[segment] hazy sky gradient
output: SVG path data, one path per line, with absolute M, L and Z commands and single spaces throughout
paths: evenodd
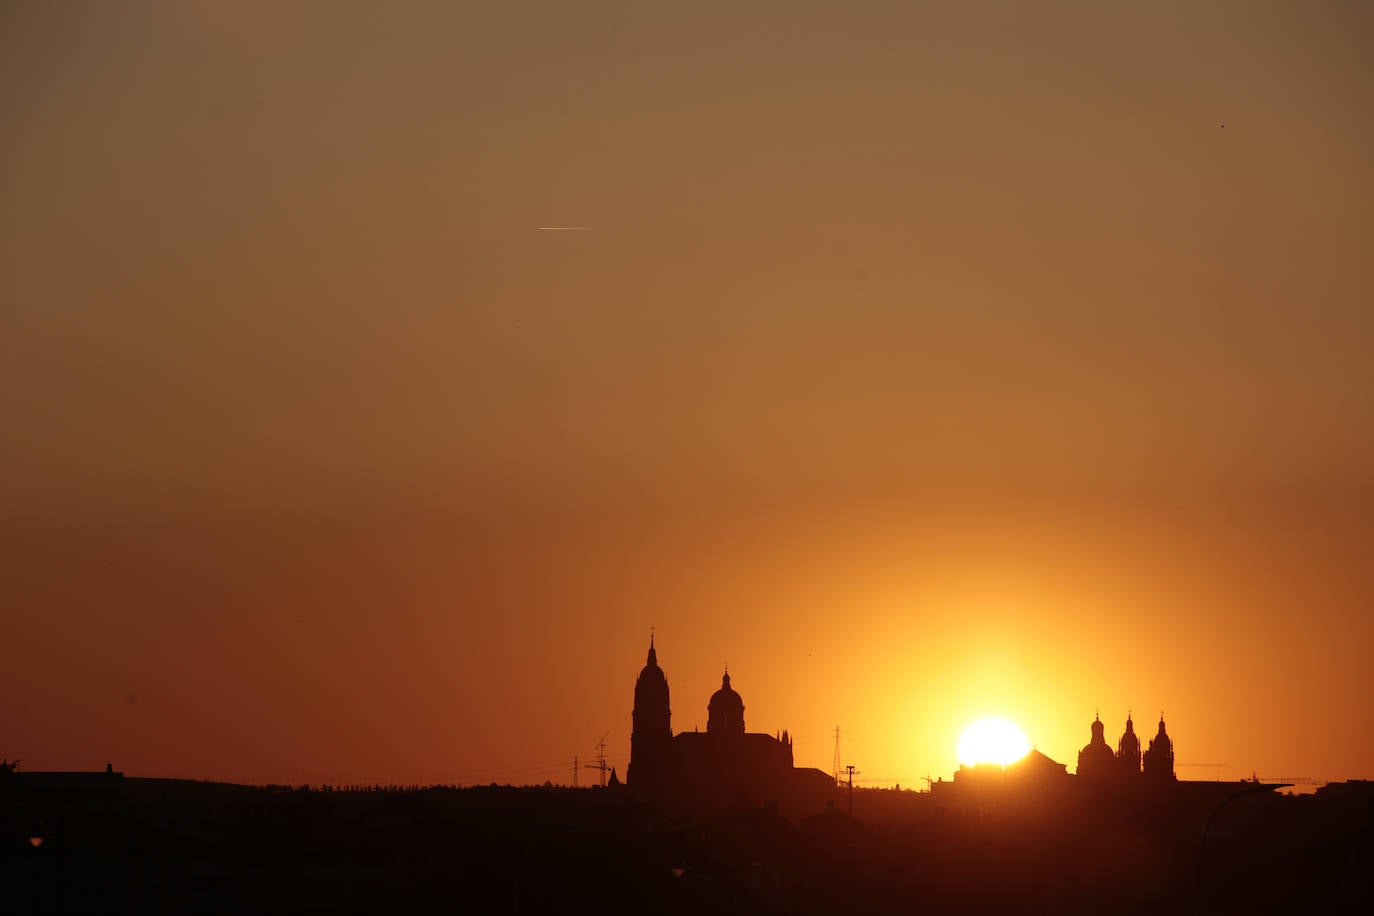
M 654 623 L 680 729 L 699 724 L 727 659 L 754 730 L 792 729 L 799 763 L 829 767 L 835 724 L 861 738 L 845 755 L 874 778 L 948 774 L 959 727 L 982 713 L 1011 715 L 1048 754 L 1071 764 L 1098 706 L 1114 741 L 1130 706 L 1147 734 L 1163 706 L 1183 761 L 1231 763 L 1230 775 L 1374 776 L 1367 656 L 1374 596 L 1374 7 L 1357 3 L 1001 3 L 347 3 L 7 4 L 0 13 L 0 561 L 2 754 L 38 769 L 117 765 L 132 773 L 274 782 L 563 780 L 603 733 L 623 777 L 633 682 Z

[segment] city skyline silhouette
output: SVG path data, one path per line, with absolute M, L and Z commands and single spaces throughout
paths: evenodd
M 0 13 L 0 913 L 272 913 L 1181 914 L 1374 913 L 1374 677 L 1374 4 L 1236 0 L 1111 5 L 1080 0 L 757 0 L 399 3 L 351 0 L 10 1 Z
M 830 771 L 836 725 L 871 785 L 913 785 L 957 771 L 957 740 L 971 722 L 994 715 L 1016 723 L 1040 752 L 1073 768 L 1094 708 L 1114 732 L 1133 709 L 1146 743 L 1163 708 L 1182 777 L 1360 779 L 1374 771 L 1374 733 L 1354 726 L 1374 702 L 1365 649 L 1374 630 L 1374 334 L 1369 273 L 1372 15 L 1365 7 L 1226 2 L 1108 9 L 1077 3 L 700 4 L 688 8 L 420 6 L 392 10 L 350 0 L 335 4 L 13 5 L 0 15 L 5 137 L 0 183 L 0 408 L 7 446 L 0 450 L 0 665 L 13 687 L 0 710 L 0 756 L 34 771 L 102 771 L 255 785 L 564 783 L 605 737 L 608 761 L 624 779 L 631 754 L 623 671 L 653 625 L 691 704 L 674 711 L 675 728 L 703 727 L 724 660 L 749 701 L 749 723 L 788 728 L 796 765 Z

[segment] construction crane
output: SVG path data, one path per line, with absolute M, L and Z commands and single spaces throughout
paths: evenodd
M 840 728 L 837 724 L 834 731 L 835 739 L 832 772 L 832 778 L 837 786 L 841 784 L 840 773 L 842 768 L 841 764 L 840 745 Z
M 605 739 L 609 733 L 607 733 L 602 736 L 597 745 L 598 751 L 596 763 L 591 763 L 583 765 L 584 768 L 594 769 L 599 771 L 599 785 L 604 788 L 607 783 L 607 774 L 610 768 L 607 762 Z

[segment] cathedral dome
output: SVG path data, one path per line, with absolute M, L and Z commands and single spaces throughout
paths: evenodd
M 1077 772 L 1078 776 L 1093 779 L 1107 778 L 1114 770 L 1115 756 L 1105 741 L 1104 725 L 1098 716 L 1091 725 L 1091 742 L 1079 751 Z
M 744 733 L 744 704 L 739 694 L 731 688 L 728 670 L 723 676 L 721 688 L 712 695 L 708 704 L 708 720 L 707 729 L 708 733 Z

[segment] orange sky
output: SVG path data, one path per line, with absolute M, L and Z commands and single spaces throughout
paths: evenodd
M 754 731 L 792 730 L 799 763 L 829 768 L 836 724 L 865 778 L 908 782 L 953 771 L 958 729 L 985 713 L 1014 718 L 1045 753 L 1071 764 L 1098 707 L 1114 741 L 1130 707 L 1148 735 L 1162 707 L 1183 763 L 1227 763 L 1223 776 L 1374 777 L 1368 656 L 1374 613 L 1374 12 L 1356 3 L 891 3 L 480 3 L 383 6 L 367 3 L 8 4 L 0 15 L 0 500 L 1 754 L 34 769 L 116 766 L 130 773 L 267 782 L 565 781 L 602 735 L 623 776 L 634 680 L 654 624 L 679 729 L 699 724 L 726 660 Z

